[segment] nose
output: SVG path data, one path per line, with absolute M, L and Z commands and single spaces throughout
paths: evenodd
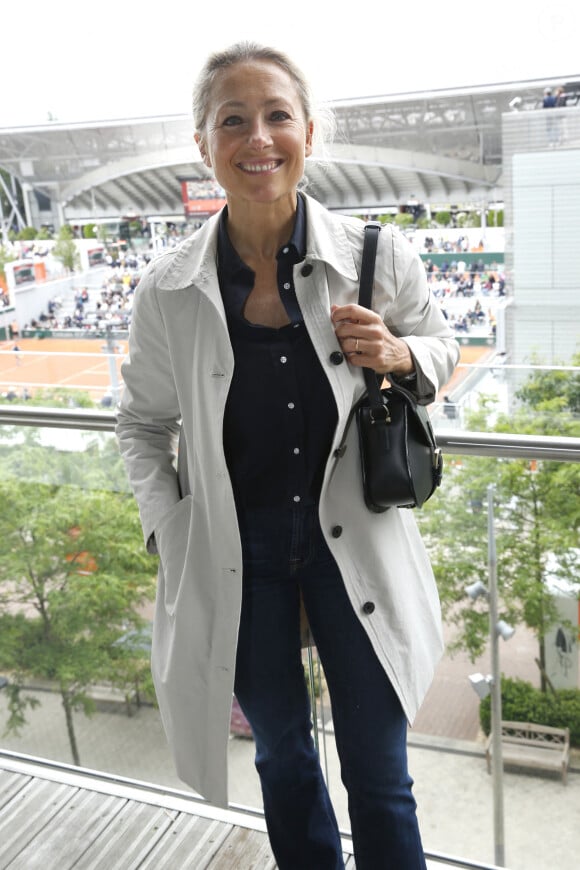
M 272 139 L 268 125 L 262 117 L 257 117 L 252 120 L 250 127 L 248 139 L 249 143 L 253 148 L 261 150 L 272 144 Z

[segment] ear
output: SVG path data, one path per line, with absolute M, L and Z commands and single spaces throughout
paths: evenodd
M 194 136 L 195 141 L 198 146 L 202 159 L 205 165 L 209 168 L 211 168 L 211 161 L 208 155 L 207 151 L 206 146 L 200 134 L 196 133 Z
M 312 120 L 310 120 L 307 126 L 305 144 L 305 156 L 308 157 L 312 154 L 313 148 L 313 138 L 314 124 Z

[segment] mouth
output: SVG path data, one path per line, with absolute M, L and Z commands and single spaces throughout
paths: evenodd
M 237 164 L 238 168 L 247 173 L 252 174 L 266 174 L 274 171 L 282 164 L 283 160 L 269 160 L 271 161 L 255 162 L 241 162 Z

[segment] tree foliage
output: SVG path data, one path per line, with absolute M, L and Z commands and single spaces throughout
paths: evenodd
M 16 235 L 16 239 L 19 241 L 32 241 L 37 239 L 38 235 L 38 231 L 35 227 L 29 226 L 24 226 Z
M 580 527 L 580 469 L 577 464 L 542 460 L 496 459 L 476 457 L 462 457 L 448 463 L 443 489 L 417 516 L 429 547 L 445 617 L 458 628 L 453 647 L 467 650 L 473 659 L 482 653 L 489 635 L 487 603 L 473 602 L 466 595 L 466 586 L 478 580 L 487 585 L 488 567 L 487 491 L 490 484 L 494 485 L 494 525 L 497 548 L 497 578 L 501 618 L 514 625 L 523 623 L 533 630 L 538 640 L 540 666 L 544 663 L 543 638 L 557 616 L 548 581 L 555 573 L 570 582 L 577 581 L 579 564 L 578 536 Z M 516 401 L 511 414 L 497 415 L 492 401 L 484 398 L 469 423 L 471 429 L 528 434 L 555 434 L 580 437 L 580 422 L 576 416 L 579 382 L 576 372 L 534 372 L 516 395 Z
M 52 253 L 53 257 L 61 262 L 67 271 L 74 271 L 80 267 L 80 256 L 75 243 L 73 233 L 70 227 L 65 224 L 59 229 L 56 242 L 52 249 Z
M 12 253 L 4 246 L 0 244 L 0 275 L 5 281 L 6 277 L 5 268 L 6 263 L 16 260 L 16 256 Z
M 72 387 L 37 387 L 32 394 L 27 391 L 26 398 L 23 393 L 15 399 L 10 399 L 6 396 L 0 396 L 0 404 L 21 404 L 25 403 L 30 407 L 34 406 L 42 408 L 97 408 L 97 404 L 86 390 L 79 390 Z
M 30 699 L 24 687 L 33 680 L 48 681 L 61 695 L 73 762 L 81 763 L 75 734 L 73 712 L 81 710 L 89 715 L 94 708 L 90 688 L 103 683 L 118 685 L 127 693 L 127 684 L 147 686 L 148 655 L 125 643 L 126 636 L 143 629 L 142 606 L 154 596 L 155 561 L 144 551 L 137 509 L 130 493 L 103 488 L 110 468 L 105 448 L 96 442 L 93 451 L 64 453 L 39 447 L 32 437 L 18 448 L 0 452 L 0 499 L 9 509 L 0 513 L 0 670 L 8 677 L 10 685 L 8 730 L 22 726 Z

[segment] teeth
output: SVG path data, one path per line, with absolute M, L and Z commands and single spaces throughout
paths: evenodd
M 276 162 L 268 162 L 270 163 L 258 164 L 240 164 L 241 168 L 245 171 L 257 173 L 271 171 L 276 168 L 277 164 Z

